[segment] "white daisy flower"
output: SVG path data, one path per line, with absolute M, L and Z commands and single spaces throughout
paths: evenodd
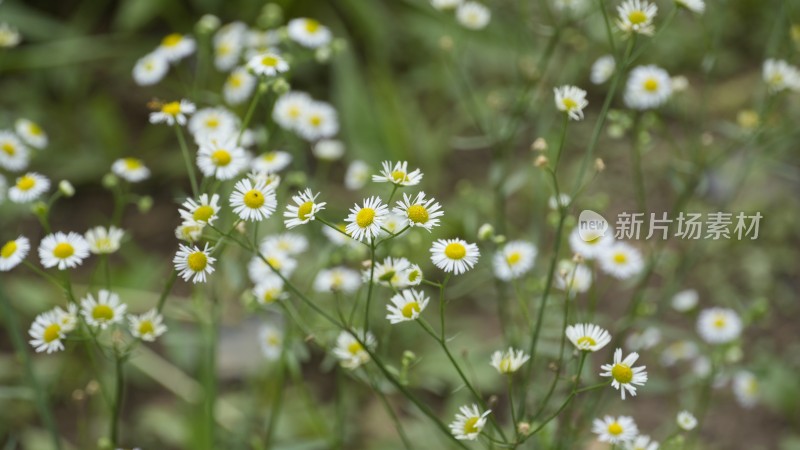
M 8 131 L 0 131 L 0 167 L 13 172 L 23 170 L 28 166 L 30 157 L 30 151 L 20 140 L 16 135 Z
M 454 9 L 458 6 L 463 3 L 463 0 L 430 0 L 431 4 L 435 9 L 440 10 Z
M 567 293 L 571 299 L 578 294 L 586 292 L 591 286 L 593 279 L 592 272 L 589 268 L 582 264 L 577 264 L 569 260 L 561 260 L 558 265 L 558 269 L 554 279 L 554 287 Z
M 698 317 L 697 324 L 697 330 L 703 340 L 711 344 L 725 344 L 734 341 L 740 336 L 743 327 L 742 322 L 738 314 L 732 309 L 715 307 L 701 311 Z
M 355 160 L 349 164 L 344 177 L 344 186 L 349 190 L 358 190 L 364 187 L 369 180 L 370 176 L 370 167 L 364 162 L 360 160 Z
M 261 253 L 268 254 L 275 252 L 281 252 L 291 256 L 300 254 L 308 249 L 308 240 L 306 237 L 296 233 L 287 232 L 266 237 L 259 246 Z
M 521 350 L 516 350 L 511 347 L 505 352 L 495 351 L 492 355 L 490 365 L 494 367 L 500 374 L 510 374 L 515 372 L 526 362 L 530 359 L 530 356 L 526 354 Z
M 101 226 L 97 226 L 89 230 L 85 234 L 86 243 L 88 243 L 90 252 L 94 254 L 110 254 L 116 252 L 120 247 L 121 241 L 125 233 L 124 231 L 113 226 L 106 228 Z
M 556 10 L 562 11 L 567 11 L 573 13 L 581 13 L 588 9 L 590 3 L 586 0 L 556 0 L 553 3 Z
M 577 324 L 568 326 L 565 331 L 567 337 L 578 350 L 591 352 L 595 352 L 606 346 L 610 342 L 611 337 L 607 330 L 593 324 Z
M 197 242 L 202 235 L 205 224 L 191 220 L 185 221 L 175 229 L 175 234 L 176 238 L 182 241 L 193 243 Z
M 614 57 L 611 55 L 604 55 L 596 60 L 592 66 L 591 70 L 590 81 L 594 84 L 602 84 L 609 80 L 615 71 L 616 65 Z
M 334 225 L 342 232 L 338 232 L 332 228 L 327 226 L 322 227 L 322 232 L 329 241 L 336 246 L 348 245 L 355 242 L 348 237 L 346 229 L 347 224 L 343 222 L 339 223 Z
M 205 140 L 200 147 L 197 156 L 197 164 L 201 172 L 207 177 L 214 177 L 219 180 L 229 180 L 235 177 L 248 166 L 249 162 L 247 154 L 243 148 L 237 146 L 236 142 L 237 138 L 233 135 L 223 139 L 210 138 Z
M 751 408 L 758 402 L 760 389 L 758 379 L 753 373 L 746 371 L 739 371 L 733 378 L 732 388 L 735 396 L 738 402 L 742 407 Z
M 248 61 L 247 66 L 254 74 L 261 76 L 274 77 L 289 70 L 289 64 L 279 55 L 275 53 L 269 52 L 254 56 Z
M 353 370 L 370 361 L 370 355 L 355 336 L 348 331 L 343 331 L 338 335 L 335 348 L 333 350 L 334 356 L 339 359 L 341 366 L 348 369 Z M 376 341 L 373 335 L 368 331 L 365 333 L 359 330 L 354 330 L 357 335 L 363 337 L 360 339 L 370 350 L 375 347 Z
M 689 312 L 697 306 L 699 299 L 699 295 L 697 291 L 693 289 L 686 289 L 677 293 L 672 297 L 671 304 L 672 308 L 679 312 Z
M 252 94 L 257 84 L 257 77 L 251 74 L 246 67 L 238 67 L 229 74 L 223 86 L 223 95 L 226 103 L 233 105 L 238 105 L 244 103 Z
M 384 219 L 380 235 L 383 236 L 387 236 L 390 234 L 396 234 L 405 229 L 408 224 L 408 219 L 403 215 L 396 214 L 389 212 Z
M 81 313 L 88 325 L 94 327 L 98 327 L 103 330 L 109 326 L 118 323 L 122 323 L 128 306 L 120 301 L 118 294 L 102 289 L 97 293 L 97 299 L 89 292 L 81 301 Z
M 21 35 L 16 28 L 12 27 L 6 23 L 0 23 L 0 48 L 9 48 L 17 46 L 21 41 Z
M 17 178 L 15 185 L 10 188 L 8 192 L 8 197 L 12 202 L 19 203 L 28 203 L 36 200 L 50 188 L 50 181 L 42 175 L 34 172 L 29 172 L 22 176 Z
M 144 56 L 137 61 L 132 71 L 132 75 L 135 83 L 140 86 L 148 86 L 156 84 L 161 81 L 168 72 L 169 68 L 169 61 L 159 51 L 155 51 Z
M 64 270 L 68 268 L 73 268 L 81 264 L 85 258 L 89 257 L 89 245 L 86 241 L 80 234 L 73 232 L 66 234 L 62 232 L 56 232 L 45 237 L 39 245 L 38 252 L 42 265 L 46 268 L 56 267 L 60 270 Z
M 274 251 L 265 255 L 263 260 L 260 255 L 253 256 L 248 264 L 248 273 L 251 280 L 254 284 L 259 284 L 269 277 L 278 276 L 274 273 L 276 271 L 286 278 L 290 278 L 297 266 L 297 261 L 284 252 L 278 251 Z
M 284 283 L 282 279 L 273 273 L 270 273 L 261 279 L 255 286 L 253 290 L 253 293 L 258 303 L 265 306 L 273 303 L 288 296 L 286 292 L 284 292 Z
M 461 239 L 440 239 L 433 243 L 430 250 L 432 262 L 443 271 L 457 275 L 464 273 L 472 268 L 477 262 L 480 252 L 476 244 L 467 242 Z
M 686 410 L 678 412 L 676 419 L 677 424 L 682 430 L 687 431 L 691 431 L 697 426 L 698 422 L 695 416 L 690 412 Z
M 308 18 L 298 18 L 290 20 L 287 26 L 287 33 L 290 39 L 307 48 L 318 48 L 330 44 L 332 38 L 332 34 L 328 28 L 322 25 L 316 20 Z
M 315 214 L 324 209 L 326 202 L 315 202 L 319 193 L 314 194 L 308 187 L 305 191 L 301 192 L 296 195 L 292 196 L 292 200 L 296 205 L 288 204 L 283 216 L 285 217 L 284 223 L 287 229 L 290 229 L 305 224 L 315 219 Z
M 264 153 L 257 157 L 253 161 L 253 170 L 265 173 L 276 173 L 286 168 L 292 162 L 292 157 L 290 153 L 276 150 Z
M 186 116 L 195 112 L 196 108 L 194 104 L 184 99 L 178 101 L 174 101 L 162 104 L 159 110 L 150 113 L 149 118 L 150 123 L 165 123 L 171 126 L 176 123 L 179 125 L 186 125 L 187 121 Z
M 65 310 L 57 306 L 52 310 L 56 316 L 62 332 L 68 333 L 74 330 L 78 325 L 78 308 L 76 304 L 70 302 Z
M 595 239 L 587 240 L 581 237 L 579 227 L 574 228 L 569 237 L 570 246 L 573 252 L 580 255 L 587 260 L 592 260 L 598 258 L 615 240 L 612 232 L 607 232 L 602 235 L 598 235 Z
M 677 341 L 665 347 L 660 358 L 662 365 L 669 367 L 674 365 L 678 362 L 684 360 L 691 360 L 699 355 L 699 350 L 696 344 L 690 341 L 684 340 Z
M 481 413 L 477 405 L 473 405 L 460 407 L 459 411 L 456 415 L 454 421 L 448 425 L 454 437 L 459 440 L 476 440 L 484 427 L 486 423 L 491 410 Z
M 184 281 L 192 281 L 192 283 L 205 283 L 207 276 L 214 272 L 213 263 L 217 260 L 211 254 L 208 243 L 205 244 L 202 250 L 196 246 L 189 247 L 180 243 L 178 251 L 173 259 L 174 266 Z
M 767 85 L 769 92 L 774 94 L 788 89 L 789 90 L 800 91 L 800 69 L 787 63 L 783 60 L 767 59 L 763 65 L 763 79 Z
M 261 48 L 269 48 L 278 46 L 280 44 L 282 37 L 278 30 L 267 30 L 263 31 L 256 29 L 251 29 L 247 31 L 246 40 L 246 46 L 254 49 Z
M 213 194 L 209 200 L 209 194 L 201 194 L 198 200 L 189 198 L 182 204 L 179 210 L 180 217 L 186 222 L 195 222 L 205 224 L 212 224 L 217 219 L 220 208 L 218 204 L 219 198 L 219 194 Z
M 57 315 L 55 311 L 47 311 L 37 316 L 29 329 L 29 334 L 32 339 L 29 342 L 35 349 L 37 353 L 45 352 L 49 353 L 48 354 L 65 349 L 62 341 L 66 336 L 59 323 Z
M 312 149 L 312 154 L 318 159 L 326 161 L 335 161 L 341 159 L 345 152 L 345 147 L 342 141 L 334 139 L 322 139 L 316 143 Z
M 632 441 L 625 443 L 623 449 L 626 450 L 659 450 L 659 442 L 651 440 L 650 436 L 644 435 L 637 435 Z
M 382 164 L 382 169 L 378 175 L 372 175 L 372 182 L 386 182 L 401 186 L 411 186 L 419 184 L 423 176 L 422 172 L 418 168 L 410 172 L 408 170 L 408 163 L 405 161 L 398 162 L 393 164 L 389 161 L 384 161 Z
M 313 289 L 317 292 L 323 293 L 332 292 L 340 292 L 346 294 L 354 293 L 361 286 L 361 275 L 357 271 L 344 267 L 334 267 L 334 268 L 322 270 L 317 274 L 313 283 Z
M 637 351 L 644 350 L 648 350 L 658 345 L 661 341 L 661 333 L 659 329 L 651 325 L 640 332 L 632 332 L 626 339 L 626 346 L 632 350 Z
M 282 353 L 284 336 L 283 331 L 279 328 L 275 326 L 267 324 L 261 326 L 259 333 L 259 341 L 262 352 L 266 359 L 270 361 L 274 361 L 278 359 Z
M 163 38 L 160 45 L 157 47 L 156 52 L 170 62 L 176 62 L 191 55 L 196 50 L 196 42 L 193 38 L 177 33 L 173 33 Z
M 587 91 L 574 86 L 566 85 L 554 89 L 555 101 L 557 109 L 567 113 L 570 119 L 577 121 L 583 119 L 583 109 L 589 104 L 586 99 Z
M 624 102 L 630 108 L 638 110 L 644 110 L 657 108 L 666 102 L 670 97 L 672 93 L 672 82 L 669 74 L 663 69 L 654 65 L 640 66 L 633 69 L 630 74 L 626 85 L 626 89 L 624 95 Z
M 388 213 L 388 207 L 384 205 L 379 197 L 375 196 L 364 200 L 363 206 L 355 205 L 346 219 L 346 233 L 354 239 L 361 241 L 374 241 L 379 235 L 385 217 Z
M 44 130 L 36 123 L 30 120 L 24 118 L 20 118 L 15 121 L 15 131 L 20 138 L 28 145 L 38 149 L 42 149 L 46 147 L 48 143 L 48 137 Z
M 152 309 L 141 315 L 129 315 L 129 328 L 132 335 L 144 341 L 152 342 L 167 331 L 167 327 L 163 323 L 163 319 L 162 315 L 158 313 L 156 309 Z
M 400 284 L 407 286 L 416 286 L 420 285 L 424 278 L 423 272 L 418 264 L 412 264 L 400 273 Z
M 425 296 L 423 292 L 412 289 L 406 289 L 392 296 L 390 300 L 391 304 L 387 305 L 388 313 L 386 317 L 391 324 L 395 324 L 406 321 L 416 320 L 425 309 L 429 302 L 429 298 Z
M 134 183 L 142 181 L 148 178 L 150 174 L 150 170 L 146 167 L 140 159 L 128 157 L 126 158 L 117 159 L 112 165 L 111 169 L 114 174 L 123 179 L 131 183 Z
M 685 8 L 694 13 L 703 14 L 705 10 L 705 4 L 704 0 L 675 0 L 677 5 Z
M 596 419 L 593 421 L 592 432 L 598 435 L 599 442 L 606 442 L 614 444 L 632 441 L 638 434 L 638 428 L 632 418 L 628 416 L 620 416 L 616 418 L 610 416 L 606 416 L 602 419 Z
M 296 129 L 300 136 L 309 141 L 313 141 L 325 138 L 333 137 L 339 130 L 338 116 L 336 111 L 329 103 L 318 101 L 311 101 L 304 110 L 299 123 Z
M 6 242 L 0 248 L 0 271 L 3 272 L 9 271 L 21 263 L 25 259 L 29 252 L 30 248 L 30 243 L 28 239 L 22 235 L 17 238 Z
M 398 201 L 393 211 L 396 214 L 406 218 L 408 226 L 413 227 L 422 227 L 429 231 L 434 227 L 439 225 L 440 219 L 444 212 L 440 211 L 441 205 L 432 198 L 426 199 L 424 192 L 420 192 L 414 197 L 409 196 L 403 192 L 403 200 Z
M 295 130 L 300 127 L 302 120 L 313 101 L 309 95 L 303 92 L 291 91 L 280 96 L 276 101 L 273 110 L 272 116 L 276 123 L 284 129 L 291 130 Z
M 224 72 L 229 71 L 234 68 L 239 61 L 240 56 L 244 46 L 244 41 L 247 28 L 245 24 L 241 22 L 235 22 L 226 25 L 220 28 L 215 35 L 213 40 L 214 58 L 214 64 L 217 69 Z
M 701 356 L 696 358 L 692 365 L 692 373 L 699 378 L 703 379 L 708 377 L 711 373 L 712 366 L 710 361 L 706 356 Z
M 281 178 L 278 174 L 271 173 L 255 171 L 247 175 L 249 179 L 255 183 L 263 183 L 266 189 L 275 191 L 280 186 Z
M 495 276 L 499 279 L 505 281 L 509 281 L 519 278 L 532 269 L 537 252 L 537 248 L 532 244 L 526 241 L 517 240 L 506 243 L 503 248 L 496 252 L 493 257 L 493 267 Z
M 368 269 L 363 270 L 363 275 L 364 281 L 368 283 L 370 280 L 370 273 L 373 277 L 373 280 L 382 286 L 400 288 L 404 288 L 402 273 L 410 267 L 410 262 L 405 258 L 401 257 L 399 258 L 387 257 L 381 262 L 376 262 L 374 270 Z
M 459 23 L 466 28 L 474 30 L 484 29 L 488 24 L 491 18 L 491 11 L 485 6 L 477 2 L 467 1 L 458 6 L 456 13 L 456 18 Z
M 548 207 L 552 210 L 558 210 L 560 206 L 564 208 L 568 208 L 572 200 L 568 194 L 561 193 L 557 199 L 555 195 L 548 198 Z
M 641 272 L 644 266 L 642 257 L 638 250 L 628 244 L 621 242 L 615 242 L 602 251 L 598 259 L 602 270 L 613 277 L 620 279 L 627 279 L 637 275 Z
M 627 390 L 631 396 L 636 396 L 636 386 L 642 386 L 648 381 L 646 366 L 632 367 L 639 357 L 638 353 L 634 352 L 630 353 L 625 359 L 622 359 L 622 348 L 616 348 L 612 364 L 606 364 L 601 366 L 601 370 L 606 371 L 600 373 L 600 376 L 612 378 L 612 387 L 620 391 L 622 400 L 625 400 Z
M 210 138 L 215 138 L 223 141 L 232 136 L 238 135 L 238 119 L 233 113 L 224 108 L 218 107 L 214 108 L 204 108 L 199 110 L 189 119 L 187 127 L 194 137 L 196 142 L 201 144 Z
M 269 218 L 278 206 L 274 189 L 268 188 L 265 183 L 261 181 L 254 183 L 250 180 L 245 178 L 237 182 L 230 197 L 230 204 L 236 214 L 242 219 L 248 221 L 260 221 Z
M 617 7 L 619 18 L 616 25 L 624 32 L 650 35 L 654 32 L 653 20 L 658 10 L 657 6 L 644 0 L 627 0 Z

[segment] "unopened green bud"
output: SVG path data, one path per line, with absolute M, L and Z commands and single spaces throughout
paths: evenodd
M 102 184 L 105 188 L 110 189 L 118 185 L 119 184 L 119 180 L 117 176 L 112 173 L 107 173 L 102 179 Z
M 143 214 L 149 212 L 153 205 L 153 201 L 152 197 L 148 196 L 143 196 L 138 200 L 137 205 L 138 210 Z
M 75 190 L 72 184 L 67 180 L 63 180 L 59 182 L 58 188 L 62 195 L 68 198 L 74 196 L 75 192 Z
M 272 90 L 278 95 L 282 95 L 290 91 L 291 87 L 289 83 L 283 78 L 278 78 L 273 82 L 272 86 Z
M 195 27 L 198 34 L 210 34 L 216 31 L 220 27 L 221 23 L 220 19 L 216 16 L 211 14 L 204 14 L 197 23 Z
M 486 223 L 479 228 L 478 232 L 478 236 L 479 240 L 487 240 L 491 239 L 494 235 L 495 231 L 494 227 L 490 224 Z
M 49 209 L 47 204 L 46 203 L 41 201 L 38 201 L 31 206 L 31 210 L 35 215 L 43 217 L 47 215 Z

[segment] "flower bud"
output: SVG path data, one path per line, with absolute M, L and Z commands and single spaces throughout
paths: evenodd
M 494 236 L 494 232 L 495 232 L 494 228 L 491 224 L 485 223 L 479 228 L 478 233 L 478 240 L 486 240 L 490 239 Z
M 220 27 L 221 23 L 220 19 L 216 16 L 211 14 L 205 14 L 200 18 L 195 27 L 198 34 L 210 34 L 216 31 Z
M 118 185 L 119 184 L 119 180 L 117 176 L 112 173 L 107 173 L 109 174 L 104 175 L 102 179 L 102 184 L 105 188 L 110 189 Z
M 137 203 L 137 207 L 140 213 L 144 214 L 150 211 L 153 205 L 153 201 L 152 197 L 148 196 L 144 196 L 139 199 Z
M 531 150 L 534 151 L 539 152 L 543 152 L 547 150 L 548 146 L 547 142 L 544 138 L 540 137 L 539 136 L 531 145 Z
M 283 78 L 278 78 L 273 82 L 272 86 L 272 90 L 278 95 L 282 95 L 288 92 L 291 88 L 290 84 Z
M 58 185 L 59 191 L 63 196 L 68 198 L 74 196 L 75 190 L 72 184 L 67 180 L 61 180 Z

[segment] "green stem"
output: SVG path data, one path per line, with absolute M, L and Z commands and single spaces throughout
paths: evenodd
M 172 289 L 173 286 L 178 277 L 178 272 L 175 270 L 173 270 L 164 287 L 159 297 L 157 304 L 157 312 L 161 313 L 165 304 L 167 298 Z
M 558 167 L 561 156 L 565 145 L 566 137 L 567 130 L 569 121 L 569 115 L 565 113 L 564 114 L 562 129 L 559 145 L 556 152 L 555 159 L 553 166 L 553 172 L 556 172 Z
M 34 371 L 30 356 L 21 330 L 19 326 L 19 321 L 11 304 L 3 289 L 0 289 L 0 316 L 4 322 L 16 354 L 21 360 L 25 375 L 25 378 L 33 391 L 35 404 L 36 409 L 52 440 L 53 446 L 56 450 L 61 450 L 62 446 L 57 427 L 47 397 L 45 388 L 40 383 Z
M 112 445 L 119 447 L 119 423 L 122 409 L 124 394 L 124 360 L 119 354 L 115 354 L 115 372 L 116 382 L 115 395 L 113 403 L 111 420 L 110 425 L 110 438 Z
M 370 242 L 370 258 L 371 262 L 370 267 L 370 273 L 368 283 L 368 288 L 365 307 L 364 330 L 365 332 L 369 330 L 370 308 L 372 298 L 374 279 L 375 257 L 375 247 L 374 238 Z
M 252 99 L 247 111 L 239 133 L 236 141 L 236 145 L 239 146 L 244 132 L 247 128 L 251 120 L 257 104 L 263 94 L 264 90 L 260 84 L 256 89 L 256 92 Z
M 644 183 L 644 177 L 642 167 L 641 148 L 640 143 L 641 141 L 639 135 L 641 131 L 641 115 L 636 113 L 634 121 L 631 150 L 631 162 L 634 185 L 634 190 L 636 194 L 639 211 L 645 214 L 645 223 L 648 223 L 649 218 L 646 206 L 646 193 Z
M 286 373 L 287 369 L 286 364 L 286 344 L 284 343 L 280 358 L 280 363 L 278 369 L 278 380 L 275 393 L 275 402 L 272 408 L 268 422 L 267 431 L 264 441 L 264 445 L 267 449 L 271 448 L 272 439 L 277 428 L 278 420 L 282 409 L 285 390 Z
M 188 148 L 181 126 L 176 122 L 174 125 L 174 129 L 180 146 L 191 184 L 193 195 L 196 199 L 199 195 L 197 177 L 194 168 L 193 160 L 190 155 Z
M 569 296 L 569 291 L 567 291 L 567 295 L 564 300 L 563 321 L 561 332 L 561 338 L 558 361 L 557 360 L 555 374 L 549 390 L 541 404 L 539 411 L 534 416 L 534 422 L 538 417 L 544 411 L 554 391 L 559 379 L 561 372 L 561 368 L 563 361 L 564 350 L 566 338 L 566 329 L 568 321 L 569 305 L 570 301 Z
M 613 35 L 613 31 L 611 26 L 606 8 L 603 0 L 598 0 L 598 5 L 603 17 L 605 26 L 606 33 L 610 48 L 612 53 L 616 58 L 616 47 L 614 41 Z

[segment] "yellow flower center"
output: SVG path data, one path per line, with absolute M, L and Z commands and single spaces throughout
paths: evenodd
M 162 41 L 162 46 L 167 47 L 173 47 L 179 44 L 183 40 L 183 36 L 178 33 L 172 33 L 165 37 Z
M 224 167 L 230 164 L 232 157 L 230 153 L 225 150 L 221 149 L 214 152 L 211 156 L 212 161 L 215 165 L 220 167 Z
M 43 134 L 43 130 L 42 129 L 39 125 L 34 123 L 30 123 L 28 127 L 28 129 L 29 133 L 35 136 L 39 136 Z
M 651 92 L 655 92 L 659 89 L 659 84 L 657 80 L 653 78 L 649 78 L 644 82 L 643 86 L 646 91 Z
M 17 180 L 16 186 L 19 190 L 26 191 L 31 190 L 36 184 L 36 180 L 32 176 L 24 175 Z
M 420 305 L 416 302 L 409 302 L 401 309 L 402 315 L 406 318 L 411 319 L 415 313 L 420 313 Z
M 267 337 L 267 344 L 271 346 L 276 347 L 280 345 L 281 341 L 279 336 L 275 334 L 272 334 Z
M 454 242 L 447 245 L 445 249 L 445 255 L 450 259 L 459 260 L 465 257 L 466 253 L 466 249 L 464 245 L 460 243 Z
M 411 206 L 407 209 L 407 213 L 408 217 L 412 222 L 416 223 L 423 224 L 427 222 L 429 218 L 429 214 L 427 210 L 424 206 L 417 204 Z
M 396 182 L 404 182 L 408 181 L 408 177 L 406 173 L 400 170 L 396 170 L 391 173 L 391 175 L 392 179 Z
M 608 433 L 613 435 L 615 436 L 619 435 L 623 432 L 623 428 L 618 422 L 614 422 L 608 426 Z
M 347 348 L 349 353 L 353 355 L 355 355 L 359 353 L 363 350 L 363 348 L 359 342 L 355 341 L 351 343 L 350 343 Z
M 615 364 L 611 372 L 614 379 L 620 383 L 625 384 L 629 383 L 633 377 L 633 372 L 630 367 L 624 364 Z
M 262 299 L 264 303 L 268 303 L 266 304 L 272 303 L 277 299 L 280 294 L 280 290 L 276 289 L 269 289 L 265 291 Z
M 415 270 L 410 271 L 407 276 L 408 281 L 412 283 L 416 281 L 421 275 L 420 271 Z
M 45 330 L 43 334 L 43 339 L 46 343 L 50 343 L 60 338 L 61 327 L 57 324 L 50 324 Z
M 161 112 L 174 116 L 178 115 L 181 111 L 181 107 L 179 102 L 175 101 L 164 104 L 161 109 Z
M 479 431 L 477 424 L 480 418 L 476 416 L 477 417 L 471 417 L 465 421 L 463 429 L 465 434 L 469 434 L 478 433 Z
M 265 202 L 264 196 L 262 192 L 256 189 L 253 189 L 244 194 L 244 204 L 249 208 L 253 209 L 257 209 L 261 207 Z
M 205 123 L 207 127 L 216 129 L 219 125 L 219 119 L 215 117 L 214 117 L 207 119 Z
M 149 320 L 145 320 L 140 323 L 138 328 L 138 332 L 140 335 L 144 335 L 151 334 L 155 332 L 155 329 L 153 323 Z
M 628 17 L 629 21 L 634 25 L 639 25 L 646 22 L 648 19 L 647 15 L 642 11 L 637 10 L 630 13 Z
M 723 328 L 726 326 L 726 322 L 724 318 L 723 317 L 719 317 L 714 320 L 713 324 L 715 328 Z
M 292 105 L 294 106 L 289 107 L 287 113 L 290 118 L 295 119 L 299 117 L 301 113 L 301 109 L 297 106 Z
M 8 142 L 4 142 L 6 143 L 3 143 L 1 148 L 6 154 L 10 156 L 14 156 L 16 154 L 16 150 L 15 146 Z
M 0 250 L 0 257 L 5 258 L 9 258 L 16 253 L 18 247 L 16 241 L 11 240 L 7 242 Z
M 99 304 L 92 309 L 92 315 L 93 319 L 100 321 L 111 321 L 114 317 L 114 310 L 109 306 L 105 304 Z
M 123 160 L 125 165 L 126 169 L 131 170 L 136 170 L 142 167 L 142 165 L 141 161 L 135 158 L 126 158 Z
M 195 221 L 207 221 L 214 215 L 214 210 L 211 206 L 207 205 L 203 205 L 194 210 L 193 217 Z
M 280 270 L 282 266 L 279 259 L 278 259 L 274 257 L 267 257 L 265 261 L 269 264 L 268 265 L 277 270 Z
M 235 88 L 241 87 L 242 81 L 241 77 L 237 74 L 233 74 L 228 78 L 228 83 Z
M 74 254 L 74 247 L 70 244 L 66 242 L 63 242 L 56 245 L 53 250 L 53 255 L 57 258 L 62 259 L 66 259 Z
M 622 264 L 626 263 L 628 259 L 626 254 L 622 253 L 617 253 L 613 255 L 613 260 L 615 263 Z
M 578 346 L 582 347 L 585 346 L 594 346 L 598 343 L 592 338 L 588 336 L 584 336 L 580 338 L 577 341 Z
M 357 225 L 361 228 L 365 228 L 373 224 L 374 219 L 375 215 L 375 210 L 371 208 L 362 208 L 358 213 L 356 217 L 356 221 Z
M 322 117 L 319 115 L 311 115 L 309 119 L 312 126 L 317 127 L 319 127 L 322 123 Z
M 308 33 L 316 33 L 319 29 L 321 24 L 317 21 L 312 19 L 306 19 L 305 24 L 305 28 Z
M 307 201 L 298 207 L 297 217 L 301 220 L 306 220 L 311 213 L 314 205 L 313 201 Z
M 578 105 L 573 99 L 569 98 L 565 98 L 561 101 L 563 105 L 566 110 L 571 110 L 577 107 Z
M 504 358 L 500 361 L 499 368 L 501 372 L 510 372 L 512 363 L 511 359 L 506 357 L 507 358 Z
M 264 66 L 270 67 L 274 67 L 278 64 L 278 60 L 275 56 L 267 55 L 262 57 L 261 61 Z
M 207 257 L 203 251 L 197 251 L 190 254 L 187 259 L 187 264 L 190 269 L 195 272 L 199 272 L 204 270 L 207 265 Z
M 521 256 L 520 252 L 515 251 L 506 256 L 506 261 L 509 266 L 512 266 L 519 262 L 521 258 Z

